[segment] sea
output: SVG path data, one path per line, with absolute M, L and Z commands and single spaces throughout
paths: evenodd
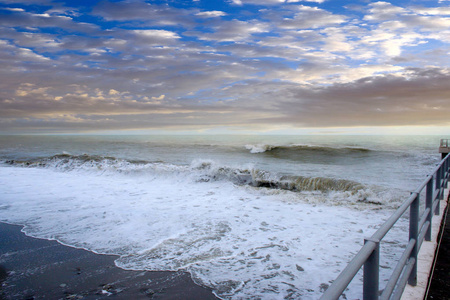
M 196 284 L 208 287 L 221 299 L 318 299 L 359 250 L 365 241 L 426 178 L 440 161 L 439 144 L 440 136 L 345 136 L 331 135 L 285 136 L 253 135 L 30 135 L 0 136 L 0 222 L 24 225 L 23 233 L 34 237 L 58 241 L 63 244 L 99 253 L 119 255 L 115 265 L 123 269 L 142 270 L 182 270 L 190 273 Z M 408 240 L 408 216 L 407 212 L 386 237 L 381 246 L 381 263 L 380 286 L 386 282 Z M 346 299 L 359 299 L 362 293 L 362 275 L 360 271 L 344 293 Z

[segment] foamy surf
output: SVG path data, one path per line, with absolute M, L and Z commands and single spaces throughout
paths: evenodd
M 397 206 L 397 198 L 393 197 L 390 200 L 377 191 L 377 187 L 370 187 L 354 181 L 332 178 L 285 175 L 281 175 L 256 169 L 250 164 L 243 166 L 230 166 L 222 165 L 212 160 L 196 160 L 187 165 L 177 165 L 161 162 L 129 161 L 112 157 L 93 156 L 85 154 L 81 155 L 60 154 L 35 160 L 21 161 L 7 160 L 5 164 L 21 167 L 32 168 L 43 168 L 66 172 L 90 172 L 114 175 L 115 173 L 133 175 L 147 176 L 147 178 L 169 177 L 178 182 L 183 181 L 199 182 L 222 181 L 241 186 L 247 185 L 252 187 L 275 190 L 286 190 L 297 193 L 308 192 L 321 192 L 313 197 L 309 193 L 309 199 L 314 198 L 328 199 L 335 202 L 334 205 L 346 204 L 350 202 L 354 204 L 362 203 L 383 204 L 390 206 Z M 330 192 L 333 192 L 334 197 L 330 196 Z M 340 195 L 341 201 L 336 201 Z
M 2 220 L 26 225 L 26 234 L 49 239 L 56 239 L 66 244 L 91 250 L 100 253 L 120 254 L 117 265 L 126 269 L 149 270 L 188 270 L 198 284 L 211 287 L 216 295 L 224 299 L 256 299 L 260 298 L 283 299 L 316 299 L 321 292 L 321 288 L 334 278 L 348 258 L 349 253 L 356 251 L 361 245 L 364 234 L 369 234 L 386 216 L 386 212 L 370 209 L 337 208 L 317 203 L 313 206 L 303 199 L 304 195 L 286 191 L 274 193 L 248 186 L 238 186 L 230 181 L 196 182 L 159 176 L 139 176 L 120 173 L 96 173 L 85 171 L 70 172 L 47 168 L 0 167 L 0 180 L 3 185 L 2 207 L 0 214 Z M 317 228 L 328 228 L 324 232 Z

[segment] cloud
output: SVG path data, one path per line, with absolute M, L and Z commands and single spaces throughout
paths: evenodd
M 58 14 L 40 13 L 32 13 L 22 9 L 18 10 L 14 10 L 8 14 L 1 14 L 0 22 L 0 26 L 12 28 L 13 27 L 21 27 L 28 28 L 32 27 L 39 28 L 58 28 L 69 31 L 74 32 L 93 33 L 99 27 L 96 25 L 83 22 L 75 22 L 72 17 Z
M 202 8 L 202 1 L 179 6 L 150 4 L 144 1 L 103 1 L 94 7 L 66 7 L 52 3 L 42 7 L 36 4 L 0 10 L 0 127 L 5 128 L 74 128 L 80 130 L 91 128 L 195 128 L 221 126 L 257 127 L 286 126 L 308 127 L 405 125 L 410 124 L 446 124 L 449 74 L 448 56 L 450 52 L 447 8 L 395 5 L 385 2 L 374 2 L 350 12 L 336 12 L 324 5 L 317 7 L 291 1 L 263 1 L 243 0 L 226 3 L 216 10 Z
M 294 15 L 282 18 L 278 18 L 274 20 L 280 28 L 293 30 L 313 28 L 319 28 L 328 26 L 333 25 L 337 25 L 342 23 L 346 21 L 346 17 L 339 15 L 333 14 L 320 8 L 301 5 L 296 6 L 294 11 Z
M 150 99 L 159 101 L 161 100 L 164 100 L 165 96 L 166 95 L 161 95 L 158 97 L 153 97 Z
M 241 41 L 248 40 L 252 35 L 267 32 L 270 25 L 265 23 L 254 20 L 248 21 L 230 20 L 232 21 L 224 21 L 219 24 L 211 26 L 212 33 L 203 33 L 198 32 L 186 33 L 185 34 L 193 36 L 197 36 L 199 39 L 204 40 L 219 41 L 223 42 L 228 41 Z
M 119 2 L 101 1 L 93 10 L 93 14 L 101 17 L 108 21 L 117 21 L 136 24 L 142 26 L 154 25 L 165 26 L 191 26 L 193 23 L 190 18 L 191 12 L 183 9 L 179 9 L 165 5 L 158 5 L 147 3 L 143 1 L 123 1 Z
M 317 3 L 322 3 L 326 0 L 231 0 L 232 3 L 236 5 L 254 5 L 267 6 L 278 5 L 288 3 L 308 2 Z
M 412 119 L 416 125 L 449 125 L 450 122 L 446 116 L 450 111 L 446 103 L 450 93 L 450 88 L 446 83 L 450 78 L 450 69 L 409 69 L 407 77 L 402 76 L 388 75 L 363 78 L 352 82 L 313 89 L 294 88 L 289 91 L 290 99 L 277 102 L 278 111 L 284 111 L 283 117 L 267 120 L 269 122 L 281 122 L 282 118 L 288 123 L 296 123 L 302 126 L 332 127 L 337 126 L 354 126 L 358 124 L 363 126 L 410 125 Z
M 394 19 L 397 27 L 417 27 L 423 30 L 437 30 L 448 29 L 450 26 L 450 17 L 440 17 L 444 15 L 449 15 L 450 9 L 443 7 L 435 8 L 431 7 L 427 8 L 404 8 L 396 6 L 386 2 L 378 2 L 368 5 L 370 6 L 369 13 L 364 18 L 364 20 L 379 22 L 388 22 L 392 23 Z
M 16 46 L 5 40 L 0 40 L 0 60 L 5 62 L 2 67 L 6 67 L 13 62 L 17 62 L 21 64 L 28 62 L 42 63 L 44 62 L 46 63 L 50 61 L 50 59 L 44 56 L 37 53 L 30 49 Z
M 13 28 L 8 28 L 2 27 L 4 28 L 0 28 L 0 33 L 3 39 L 14 40 L 15 44 L 22 47 L 27 48 L 33 48 L 46 49 L 46 51 L 52 51 L 59 50 L 60 42 L 56 40 L 54 36 L 49 34 L 30 32 L 17 31 Z
M 327 0 L 288 0 L 285 2 L 290 3 L 302 2 L 306 2 L 319 3 L 320 4 L 325 2 Z
M 164 30 L 133 30 L 133 32 L 137 35 L 141 37 L 152 39 L 156 38 L 157 39 L 177 39 L 181 37 L 176 34 L 176 33 L 170 31 Z
M 330 27 L 325 29 L 321 32 L 325 34 L 327 38 L 325 40 L 325 44 L 323 48 L 325 51 L 336 52 L 349 52 L 353 50 L 354 50 L 354 48 L 350 42 L 348 40 L 346 32 L 338 28 L 334 27 Z
M 369 4 L 370 9 L 368 10 L 369 14 L 367 14 L 364 18 L 364 20 L 377 21 L 385 21 L 392 20 L 396 18 L 398 14 L 401 14 L 406 12 L 407 11 L 403 8 L 395 6 L 387 2 L 381 1 L 373 3 Z
M 450 7 L 413 7 L 411 10 L 416 13 L 422 15 L 448 15 L 446 16 L 450 15 Z
M 195 14 L 197 16 L 209 18 L 220 17 L 228 15 L 224 12 L 220 11 L 202 11 L 204 12 L 199 12 Z
M 52 0 L 2 0 L 3 3 L 8 4 L 23 4 L 28 5 L 32 4 L 45 5 L 50 5 L 52 2 Z
M 176 33 L 171 31 L 165 30 L 133 30 L 132 33 L 136 36 L 132 39 L 136 42 L 147 45 L 167 45 L 175 43 L 176 40 L 182 38 Z
M 11 8 L 5 7 L 7 8 L 0 8 L 2 9 L 15 12 L 25 12 L 25 10 L 21 8 Z

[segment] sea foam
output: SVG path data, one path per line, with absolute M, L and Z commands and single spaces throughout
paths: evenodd
M 195 282 L 212 288 L 216 295 L 224 299 L 317 299 L 325 287 L 332 281 L 363 243 L 363 238 L 370 235 L 389 214 L 389 210 L 381 211 L 370 205 L 357 208 L 345 206 L 335 207 L 322 204 L 313 198 L 330 198 L 320 193 L 297 193 L 290 191 L 259 188 L 246 184 L 240 185 L 228 180 L 198 180 L 199 175 L 235 172 L 234 168 L 227 169 L 206 161 L 198 161 L 186 166 L 144 163 L 140 165 L 144 172 L 105 171 L 102 157 L 100 168 L 89 159 L 89 167 L 66 168 L 74 163 L 49 167 L 21 167 L 8 165 L 0 167 L 0 180 L 3 186 L 0 215 L 2 221 L 26 225 L 25 232 L 32 236 L 58 240 L 66 244 L 101 253 L 119 254 L 117 265 L 126 269 L 149 270 L 185 270 L 191 273 Z M 360 280 L 356 278 L 346 295 L 359 295 Z M 106 164 L 110 171 L 118 167 L 113 159 Z M 398 238 L 394 235 L 392 247 L 399 245 Z M 336 198 L 346 194 L 334 191 Z M 199 172 L 191 176 L 184 176 L 192 172 Z

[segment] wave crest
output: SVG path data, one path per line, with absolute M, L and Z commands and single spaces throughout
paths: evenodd
M 256 172 L 253 176 L 253 184 L 258 187 L 264 187 L 295 191 L 320 191 L 324 192 L 331 191 L 350 191 L 355 192 L 364 188 L 364 186 L 360 183 L 348 180 L 319 177 L 290 176 L 282 176 L 278 178 L 274 178 L 265 172 Z
M 73 155 L 65 153 L 30 161 L 5 161 L 5 163 L 17 166 L 50 168 L 66 172 L 77 171 L 125 173 L 125 174 L 132 173 L 144 174 L 156 176 L 174 176 L 198 182 L 227 181 L 237 185 L 247 185 L 259 188 L 267 188 L 285 190 L 296 192 L 305 191 L 311 191 L 330 192 L 328 191 L 356 192 L 364 188 L 362 184 L 350 180 L 319 177 L 295 176 L 282 176 L 272 173 L 255 169 L 251 165 L 235 167 L 223 165 L 211 160 L 195 160 L 189 165 L 176 165 L 163 162 L 154 162 L 134 160 L 124 160 L 113 157 L 92 155 L 85 154 L 81 155 Z
M 367 153 L 373 150 L 367 148 L 357 147 L 332 147 L 322 146 L 300 145 L 295 144 L 293 145 L 279 145 L 261 144 L 257 144 L 253 145 L 249 144 L 244 147 L 254 154 L 260 153 L 271 152 L 314 152 L 334 154 L 355 153 Z
M 277 148 L 277 146 L 271 145 L 259 144 L 253 145 L 249 144 L 244 147 L 248 150 L 250 150 L 250 153 L 263 153 L 267 151 L 269 151 L 275 148 Z

